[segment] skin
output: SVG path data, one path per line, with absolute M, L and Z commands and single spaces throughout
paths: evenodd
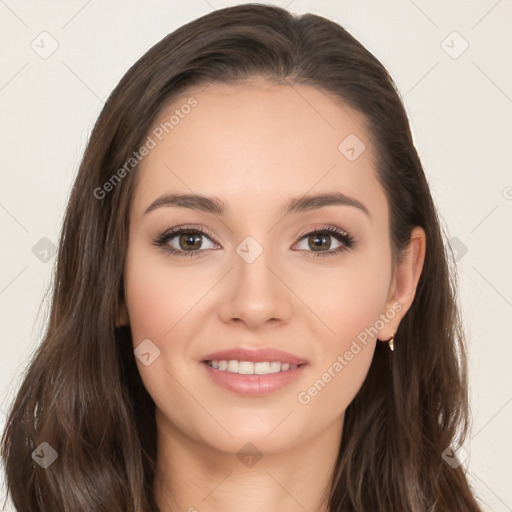
M 399 267 L 392 264 L 386 195 L 376 178 L 375 157 L 360 114 L 327 94 L 305 85 L 273 85 L 257 80 L 237 86 L 214 85 L 190 90 L 165 108 L 154 123 L 155 128 L 193 95 L 199 104 L 142 160 L 130 213 L 130 234 L 125 271 L 126 301 L 117 322 L 130 324 L 135 348 L 147 338 L 160 349 L 160 355 L 147 367 L 137 358 L 141 379 L 156 405 L 158 456 L 155 495 L 161 511 L 247 511 L 275 510 L 323 512 L 327 510 L 326 495 L 342 433 L 345 411 L 366 378 L 377 341 L 390 339 L 411 304 L 424 261 L 425 235 L 421 228 L 414 228 L 406 257 Z M 249 348 L 275 347 L 306 359 L 310 365 L 298 380 L 265 397 L 244 397 L 216 386 L 199 366 L 207 353 L 238 346 Z M 306 404 L 298 402 L 298 394 L 308 389 L 342 355 L 365 328 L 371 326 L 396 304 L 402 308 L 378 332 L 328 384 Z M 183 224 L 208 228 L 216 238 L 202 237 L 201 256 L 192 258 L 172 256 L 152 243 L 166 229 Z M 232 211 L 223 216 L 177 207 L 160 207 L 144 215 L 144 211 L 157 197 L 166 192 L 196 193 L 221 198 Z M 337 190 L 363 203 L 370 215 L 352 206 L 334 206 L 282 216 L 281 207 L 292 197 Z M 354 248 L 336 254 L 313 259 L 314 248 L 302 234 L 326 224 L 346 230 L 358 241 Z M 349 161 L 337 147 L 350 134 L 355 134 L 367 147 L 355 161 Z M 247 236 L 253 236 L 264 250 L 254 262 L 248 264 L 235 250 Z M 236 456 L 248 441 L 255 445 L 263 457 L 249 468 Z M 176 235 L 171 246 L 187 251 Z M 341 246 L 335 237 L 327 237 L 332 249 Z

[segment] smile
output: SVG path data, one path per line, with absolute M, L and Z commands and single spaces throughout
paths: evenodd
M 214 360 L 205 362 L 212 367 L 221 371 L 225 371 L 245 375 L 264 375 L 287 371 L 293 370 L 299 366 L 299 365 L 274 361 L 258 362 L 231 360 Z

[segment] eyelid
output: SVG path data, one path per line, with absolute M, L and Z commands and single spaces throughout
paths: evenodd
M 298 239 L 303 237 L 309 234 L 314 233 L 320 231 L 327 231 L 333 233 L 343 234 L 347 237 L 352 238 L 349 232 L 348 232 L 342 228 L 327 224 L 320 224 L 318 225 L 310 226 L 299 233 L 296 237 Z
M 162 234 L 157 237 L 157 239 L 162 240 L 171 238 L 173 234 L 178 234 L 182 231 L 197 231 L 206 236 L 210 238 L 214 242 L 219 245 L 221 244 L 216 240 L 215 235 L 208 229 L 202 226 L 191 225 L 185 224 L 187 225 L 179 225 L 164 231 Z

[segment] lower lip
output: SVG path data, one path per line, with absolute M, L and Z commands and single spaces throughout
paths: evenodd
M 205 367 L 207 373 L 214 382 L 221 387 L 227 390 L 241 395 L 250 396 L 259 396 L 269 394 L 276 391 L 297 380 L 305 370 L 308 364 L 303 364 L 294 369 L 263 375 L 247 375 L 230 372 L 226 370 L 219 370 L 212 367 L 205 362 L 200 363 Z

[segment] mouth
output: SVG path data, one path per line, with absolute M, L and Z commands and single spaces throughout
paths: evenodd
M 279 390 L 297 380 L 304 372 L 309 365 L 308 361 L 297 356 L 275 349 L 267 349 L 251 350 L 239 348 L 208 354 L 201 362 L 201 366 L 213 383 L 230 392 L 246 396 L 260 396 L 272 393 Z

